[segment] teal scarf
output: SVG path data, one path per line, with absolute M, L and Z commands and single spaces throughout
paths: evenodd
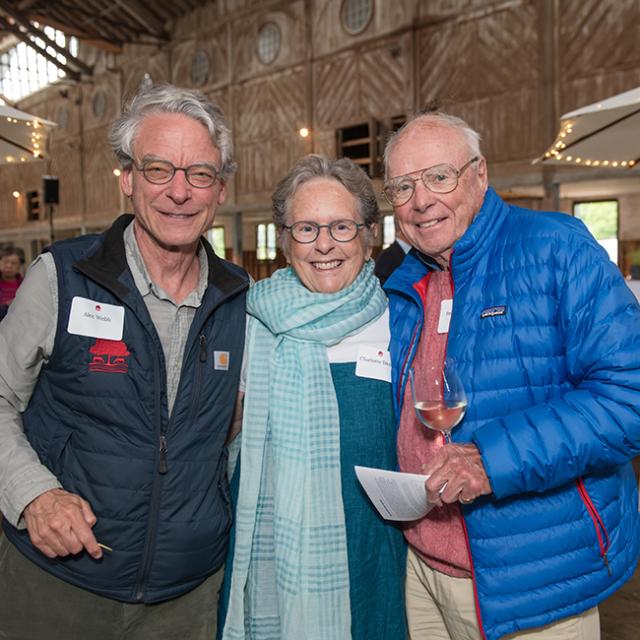
M 249 291 L 247 305 L 250 318 L 247 347 L 249 358 L 242 438 L 240 487 L 236 515 L 236 536 L 229 606 L 223 640 L 348 640 L 351 636 L 348 563 L 340 475 L 340 430 L 338 410 L 326 349 L 355 333 L 379 317 L 387 306 L 386 298 L 373 271 L 373 261 L 368 261 L 355 281 L 342 291 L 333 294 L 313 293 L 304 286 L 291 268 L 276 271 L 270 279 L 259 282 Z

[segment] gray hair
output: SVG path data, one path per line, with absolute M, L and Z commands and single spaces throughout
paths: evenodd
M 438 126 L 447 127 L 461 133 L 465 140 L 471 157 L 481 156 L 480 143 L 480 134 L 469 126 L 467 122 L 458 117 L 441 112 L 436 111 L 425 113 L 419 113 L 413 116 L 399 129 L 388 140 L 384 152 L 385 181 L 388 177 L 389 158 L 392 152 L 395 147 L 409 128 L 416 126 L 421 127 Z
M 219 151 L 221 156 L 220 178 L 226 181 L 237 168 L 233 158 L 233 146 L 230 129 L 220 108 L 205 97 L 202 93 L 177 87 L 169 84 L 164 84 L 146 89 L 141 89 L 124 108 L 122 114 L 112 125 L 108 136 L 110 145 L 123 168 L 129 168 L 133 160 L 133 146 L 140 123 L 146 116 L 169 113 L 183 114 L 201 123 L 207 128 L 212 142 Z
M 273 216 L 274 223 L 280 230 L 280 244 L 285 254 L 288 246 L 284 240 L 283 227 L 287 224 L 290 213 L 290 205 L 299 187 L 305 183 L 317 178 L 334 179 L 356 198 L 358 207 L 358 212 L 363 222 L 367 227 L 365 233 L 366 240 L 369 247 L 373 242 L 373 236 L 370 229 L 371 225 L 379 222 L 380 214 L 376 197 L 371 180 L 365 172 L 349 158 L 343 158 L 336 160 L 329 160 L 326 156 L 315 154 L 309 154 L 301 159 L 293 166 L 288 175 L 279 182 L 272 196 Z

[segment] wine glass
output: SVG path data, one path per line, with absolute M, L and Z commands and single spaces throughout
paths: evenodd
M 409 377 L 414 408 L 417 416 L 421 423 L 429 429 L 441 432 L 445 439 L 445 443 L 451 442 L 451 430 L 458 425 L 464 416 L 467 406 L 467 398 L 456 367 L 455 361 L 451 358 L 446 358 L 442 369 L 436 367 L 420 370 L 418 378 L 420 385 L 416 384 L 413 367 L 409 371 Z

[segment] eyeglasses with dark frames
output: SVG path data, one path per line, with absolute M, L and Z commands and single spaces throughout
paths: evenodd
M 331 238 L 338 242 L 349 242 L 356 238 L 360 230 L 368 225 L 347 219 L 343 219 L 333 221 L 328 224 L 321 224 L 311 221 L 300 221 L 296 222 L 291 225 L 283 225 L 283 228 L 289 232 L 294 241 L 303 244 L 308 244 L 314 242 L 318 237 L 322 228 L 327 228 Z
M 442 194 L 451 192 L 457 188 L 459 180 L 468 167 L 479 160 L 480 156 L 474 156 L 459 169 L 445 163 L 422 169 L 388 180 L 383 189 L 383 193 L 387 201 L 393 206 L 401 206 L 410 200 L 415 191 L 416 183 L 421 180 L 425 187 L 433 192 Z M 420 174 L 414 178 L 410 175 L 416 173 Z
M 136 170 L 140 171 L 148 182 L 155 184 L 165 184 L 171 181 L 177 171 L 183 171 L 186 179 L 189 184 L 196 188 L 207 188 L 212 186 L 219 177 L 219 171 L 215 166 L 207 164 L 194 164 L 187 167 L 177 167 L 167 160 L 146 160 L 139 165 L 134 162 L 132 163 Z

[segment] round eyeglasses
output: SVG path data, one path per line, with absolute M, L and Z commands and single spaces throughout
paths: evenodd
M 418 177 L 413 177 L 409 174 L 397 177 L 387 181 L 383 189 L 383 193 L 387 201 L 393 206 L 401 206 L 410 200 L 414 193 L 417 181 L 421 179 L 425 187 L 435 193 L 449 193 L 456 189 L 460 178 L 468 167 L 479 160 L 479 156 L 474 156 L 458 170 L 450 164 L 440 164 L 410 173 L 419 173 Z
M 328 224 L 320 224 L 310 221 L 300 221 L 296 222 L 291 225 L 283 225 L 283 228 L 287 230 L 291 235 L 294 241 L 303 244 L 312 243 L 317 239 L 322 228 L 327 228 L 331 237 L 338 242 L 350 242 L 357 236 L 360 229 L 367 226 L 365 223 L 358 223 L 352 220 L 346 219 L 344 220 L 336 220 Z
M 187 182 L 192 186 L 198 188 L 207 188 L 212 186 L 218 178 L 219 174 L 217 168 L 208 164 L 196 164 L 185 167 L 177 167 L 168 161 L 160 160 L 146 160 L 141 165 L 137 165 L 134 161 L 133 166 L 142 173 L 145 179 L 152 184 L 165 184 L 171 181 L 177 171 L 184 171 Z

